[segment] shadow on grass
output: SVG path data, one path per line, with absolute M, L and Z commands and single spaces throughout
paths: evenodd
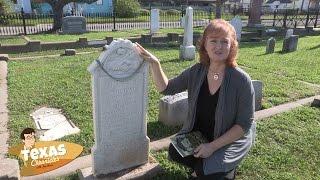
M 150 141 L 153 141 L 167 137 L 176 133 L 182 128 L 180 127 L 172 127 L 164 125 L 162 122 L 156 121 L 151 121 L 153 122 L 148 122 L 147 127 L 147 132 L 148 136 L 150 139 Z
M 308 50 L 312 50 L 320 48 L 320 44 L 318 45 L 313 47 L 308 49 Z

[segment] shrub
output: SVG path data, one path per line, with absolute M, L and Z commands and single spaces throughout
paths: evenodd
M 140 9 L 140 15 L 150 15 L 150 10 L 144 9 Z
M 116 3 L 115 8 L 116 16 L 122 18 L 130 18 L 138 16 L 140 12 L 140 5 L 138 1 L 136 0 L 117 0 Z
M 181 13 L 181 11 L 174 9 L 170 9 L 166 11 L 166 14 L 169 15 L 180 15 Z

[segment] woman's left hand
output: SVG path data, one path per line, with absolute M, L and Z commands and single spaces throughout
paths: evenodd
M 194 151 L 194 157 L 199 158 L 206 158 L 210 156 L 215 150 L 212 146 L 212 144 L 208 143 L 204 144 L 200 144 Z

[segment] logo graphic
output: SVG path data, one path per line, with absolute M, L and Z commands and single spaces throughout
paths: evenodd
M 25 128 L 21 133 L 20 137 L 23 143 L 9 149 L 9 153 L 13 155 L 18 156 L 23 162 L 21 169 L 21 176 L 30 176 L 39 174 L 53 170 L 58 168 L 67 164 L 76 158 L 83 150 L 83 146 L 73 143 L 66 142 L 62 141 L 42 141 L 36 142 L 34 129 L 30 128 Z

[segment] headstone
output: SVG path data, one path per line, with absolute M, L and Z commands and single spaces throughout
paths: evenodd
M 320 107 L 320 98 L 315 98 L 312 103 L 311 106 L 314 107 Z
M 158 30 L 159 32 L 160 26 L 160 22 L 159 9 L 152 9 L 151 12 L 151 16 L 150 20 L 151 20 L 150 30 L 150 34 L 153 34 L 157 32 Z
M 65 51 L 64 55 L 69 56 L 74 56 L 76 54 L 76 50 L 74 49 L 65 49 Z
M 9 59 L 9 58 L 8 54 L 0 54 L 0 61 L 8 61 Z
M 283 44 L 282 52 L 292 52 L 297 50 L 298 40 L 299 36 L 297 35 L 292 35 L 288 38 L 284 39 Z
M 242 26 L 242 22 L 240 17 L 238 16 L 234 17 L 230 22 L 230 23 L 235 29 L 237 37 L 237 41 L 240 42 L 241 38 Z
M 183 60 L 194 60 L 195 58 L 195 47 L 193 44 L 193 9 L 190 7 L 189 6 L 186 10 L 185 20 L 184 29 L 184 34 L 183 45 L 180 46 L 180 59 Z
M 67 16 L 62 19 L 62 33 L 65 34 L 78 34 L 87 32 L 86 29 L 86 21 L 85 17 L 81 16 Z
M 286 32 L 285 39 L 289 38 L 292 34 L 293 36 L 293 29 L 288 29 Z
M 262 81 L 256 80 L 252 80 L 253 88 L 254 86 L 255 96 L 255 111 L 261 110 L 262 106 L 262 97 L 263 97 L 262 93 L 263 85 Z
M 188 101 L 188 94 L 187 92 L 183 92 L 170 96 L 165 96 L 160 99 L 159 106 L 159 121 L 167 125 L 171 126 L 175 126 L 182 125 L 185 120 L 187 119 Z
M 99 58 L 90 65 L 88 70 L 92 75 L 93 112 L 95 140 L 95 144 L 92 149 L 93 167 L 93 173 L 96 177 L 102 174 L 107 174 L 143 164 L 148 163 L 149 139 L 147 136 L 146 115 L 148 95 L 147 87 L 148 85 L 148 65 L 139 55 L 135 48 L 135 45 L 128 40 L 117 39 L 113 41 L 110 45 L 107 50 L 102 52 Z
M 62 114 L 60 109 L 59 109 L 43 107 L 39 109 L 30 114 L 34 121 L 37 129 L 41 131 L 42 131 L 42 135 L 40 136 L 40 140 L 43 141 L 49 141 L 56 140 L 68 135 L 80 133 L 80 129 L 77 127 L 69 120 Z
M 266 54 L 274 53 L 275 43 L 276 41 L 274 37 L 272 37 L 268 39 L 266 47 Z

